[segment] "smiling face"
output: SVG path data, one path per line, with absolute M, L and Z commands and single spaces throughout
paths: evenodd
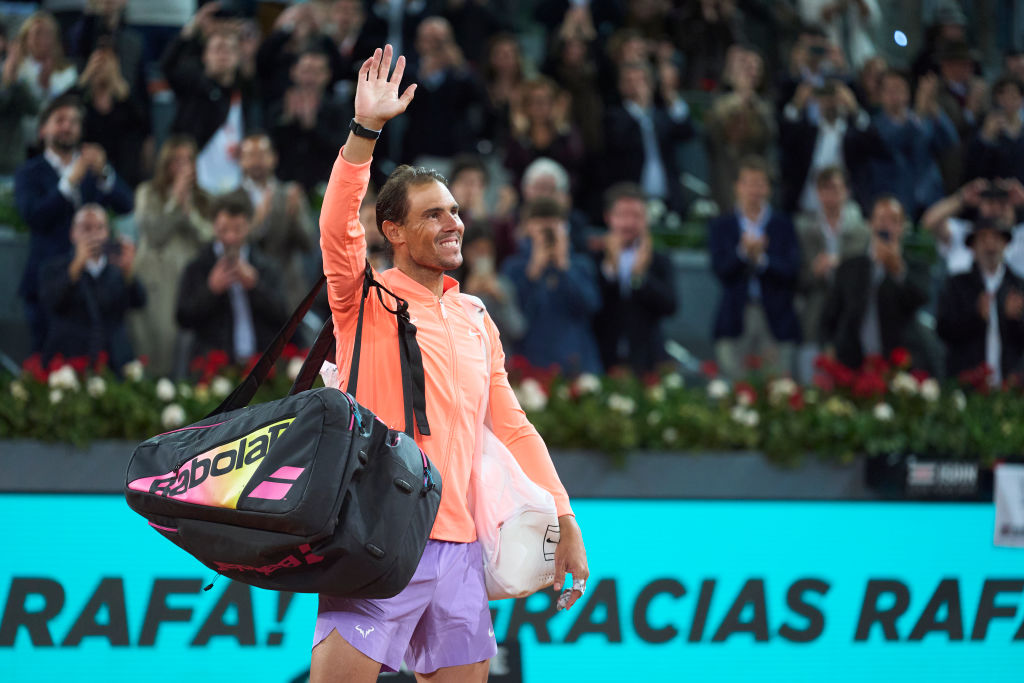
M 461 249 L 464 226 L 458 212 L 459 206 L 446 186 L 432 178 L 425 182 L 410 185 L 407 189 L 408 210 L 401 224 L 385 220 L 383 227 L 385 234 L 394 247 L 396 255 L 396 263 L 403 261 L 411 268 L 442 272 L 458 268 L 463 260 Z

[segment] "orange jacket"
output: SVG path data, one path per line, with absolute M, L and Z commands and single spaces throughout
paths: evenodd
M 484 317 L 489 339 L 484 340 L 463 305 L 457 281 L 444 275 L 444 292 L 440 298 L 396 268 L 373 274 L 384 286 L 407 301 L 422 355 L 426 384 L 426 405 L 431 434 L 425 437 L 416 432 L 416 441 L 440 472 L 443 484 L 440 507 L 431 534 L 432 539 L 469 543 L 477 537 L 467 500 L 478 421 L 484 390 L 488 390 L 493 431 L 512 452 L 529 478 L 553 494 L 559 515 L 573 514 L 567 497 L 543 441 L 522 410 L 508 382 L 498 331 L 489 316 Z M 354 166 L 338 154 L 327 188 L 320 217 L 323 265 L 335 327 L 338 372 L 343 389 L 347 381 L 358 315 L 366 253 L 365 233 L 357 215 L 369 182 L 370 162 Z M 382 306 L 373 290 L 366 301 L 356 400 L 394 429 L 403 429 L 405 419 L 400 368 L 396 317 Z M 486 350 L 481 342 L 490 344 L 491 368 L 486 370 Z

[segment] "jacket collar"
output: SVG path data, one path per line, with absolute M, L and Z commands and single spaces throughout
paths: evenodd
M 424 305 L 432 305 L 438 300 L 431 291 L 396 267 L 392 267 L 381 274 L 385 280 L 385 284 L 397 294 L 406 299 Z M 450 294 L 459 293 L 459 282 L 449 275 L 443 275 L 443 297 Z

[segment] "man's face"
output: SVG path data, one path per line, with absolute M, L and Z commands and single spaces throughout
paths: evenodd
M 532 178 L 531 182 L 523 187 L 523 203 L 527 203 L 534 199 L 545 197 L 553 197 L 557 198 L 560 194 L 556 178 L 551 175 L 543 175 Z
M 643 235 L 647 233 L 648 227 L 647 207 L 643 200 L 636 198 L 621 198 L 616 201 L 605 214 L 606 222 L 611 233 L 618 237 L 622 244 L 629 245 L 633 243 Z
M 443 271 L 453 270 L 461 265 L 463 260 L 461 247 L 464 225 L 458 213 L 458 204 L 447 187 L 435 180 L 409 186 L 407 190 L 408 211 L 402 225 L 396 226 L 411 259 L 417 264 L 430 270 Z M 402 244 L 396 244 L 397 250 Z
M 644 69 L 630 67 L 624 68 L 620 76 L 619 85 L 620 94 L 624 100 L 635 102 L 645 107 L 650 101 L 652 94 L 652 89 L 649 77 Z
M 204 51 L 203 62 L 207 75 L 215 78 L 224 75 L 233 73 L 238 66 L 240 57 L 239 41 L 236 36 L 224 33 L 215 33 L 208 38 Z
M 973 73 L 973 65 L 971 61 L 966 59 L 948 59 L 940 62 L 940 72 L 943 79 L 948 82 L 965 84 L 970 80 Z
M 740 172 L 735 185 L 735 194 L 738 204 L 742 207 L 760 207 L 766 204 L 770 196 L 771 186 L 767 176 L 762 170 L 747 168 L 743 168 Z
M 902 208 L 895 200 L 883 200 L 876 203 L 871 213 L 871 228 L 873 236 L 881 241 L 898 244 L 902 237 L 904 221 L 904 216 Z
M 892 114 L 900 113 L 905 110 L 909 103 L 910 92 L 908 84 L 902 77 L 894 75 L 888 75 L 881 80 L 880 101 L 883 108 L 887 113 Z
M 51 148 L 61 153 L 68 153 L 75 149 L 80 141 L 82 129 L 82 119 L 80 111 L 75 107 L 70 106 L 59 108 L 52 112 L 48 118 L 41 124 L 40 135 L 46 147 Z
M 214 223 L 214 233 L 217 240 L 229 251 L 237 251 L 245 244 L 250 230 L 250 220 L 243 214 L 232 214 L 222 210 L 216 215 Z
M 472 207 L 483 198 L 486 188 L 486 180 L 484 172 L 477 168 L 466 168 L 460 172 L 450 185 L 451 192 L 458 203 L 464 207 Z
M 109 239 L 109 227 L 106 214 L 97 210 L 88 210 L 79 214 L 75 219 L 71 229 L 70 238 L 72 244 L 76 245 L 80 244 L 93 245 L 104 242 Z
M 1000 232 L 994 229 L 982 229 L 974 234 L 972 248 L 975 260 L 984 271 L 991 272 L 995 271 L 1003 260 L 1003 255 L 1006 245 L 1006 240 Z
M 294 84 L 300 87 L 315 90 L 324 90 L 330 79 L 330 69 L 326 57 L 322 55 L 303 54 L 292 68 L 291 77 Z
M 444 50 L 451 40 L 451 37 L 447 22 L 441 20 L 428 18 L 420 23 L 418 30 L 415 44 L 417 52 L 421 55 L 428 55 L 437 54 Z
M 264 182 L 273 175 L 277 159 L 269 139 L 263 136 L 245 139 L 241 144 L 239 162 L 244 175 L 258 182 Z
M 831 177 L 825 182 L 817 186 L 817 192 L 820 204 L 826 212 L 839 211 L 848 199 L 848 190 L 845 181 L 840 177 Z
M 1024 103 L 1021 91 L 1015 84 L 1005 84 L 995 95 L 996 103 L 1001 111 L 1007 115 L 1011 116 L 1015 116 L 1019 114 Z

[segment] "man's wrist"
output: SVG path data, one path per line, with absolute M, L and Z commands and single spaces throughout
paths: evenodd
M 355 114 L 353 120 L 358 124 L 372 131 L 381 131 L 387 121 L 376 117 Z

